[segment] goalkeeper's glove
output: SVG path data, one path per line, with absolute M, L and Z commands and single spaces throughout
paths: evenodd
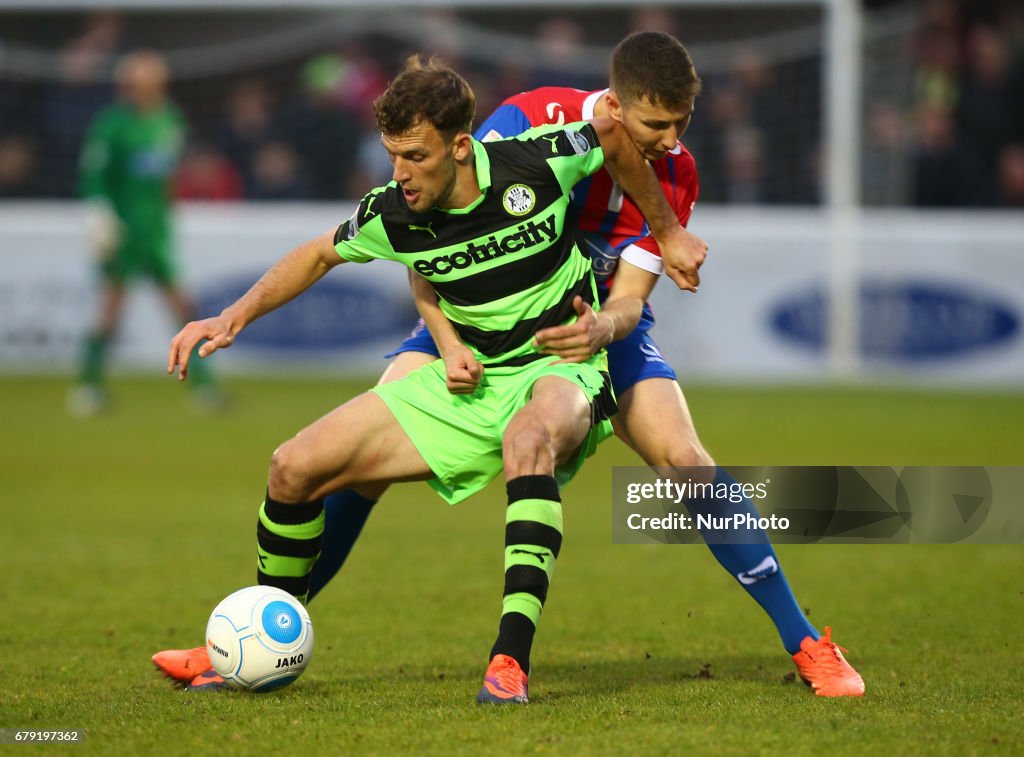
M 108 258 L 121 242 L 123 232 L 122 224 L 111 205 L 108 201 L 102 199 L 89 201 L 85 215 L 86 237 L 95 257 L 100 260 Z

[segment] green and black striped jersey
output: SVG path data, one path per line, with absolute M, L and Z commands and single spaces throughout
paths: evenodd
M 574 228 L 566 222 L 570 191 L 577 182 L 601 169 L 605 158 L 591 124 L 584 122 L 562 126 L 544 126 L 526 132 L 513 139 L 487 143 L 473 142 L 476 172 L 482 196 L 465 209 L 410 211 L 397 182 L 368 192 L 351 218 L 340 225 L 334 237 L 336 252 L 347 261 L 359 262 L 386 258 L 404 263 L 431 283 L 438 296 L 440 308 L 466 344 L 473 348 L 484 365 L 522 365 L 542 356 L 532 348 L 532 336 L 541 328 L 572 322 L 576 316 L 572 303 L 577 294 L 597 308 L 591 263 L 576 245 Z

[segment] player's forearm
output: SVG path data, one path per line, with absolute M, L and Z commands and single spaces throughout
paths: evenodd
M 675 235 L 683 232 L 677 217 L 660 186 L 653 168 L 645 160 L 636 165 L 630 160 L 625 166 L 625 171 L 621 166 L 613 169 L 610 165 L 609 170 L 615 180 L 637 205 L 656 240 L 661 243 Z
M 602 306 L 600 315 L 612 319 L 613 329 L 611 341 L 622 339 L 635 329 L 642 315 L 643 307 L 658 280 L 658 275 L 642 269 L 626 260 L 620 260 L 610 292 Z
M 109 139 L 103 135 L 103 130 L 94 125 L 86 138 L 79 157 L 78 194 L 85 201 L 110 201 L 111 195 L 109 184 L 107 179 L 110 168 L 110 156 L 114 149 Z
M 92 204 L 101 204 L 110 208 L 112 201 L 112 195 L 109 189 L 105 170 L 101 169 L 83 170 L 78 179 L 78 194 L 86 202 Z
M 452 348 L 463 344 L 451 323 L 440 309 L 436 293 L 432 286 L 423 278 L 410 270 L 409 279 L 416 306 L 442 357 L 446 355 Z
M 613 122 L 611 126 L 601 123 L 598 132 L 605 157 L 605 166 L 611 176 L 633 200 L 643 215 L 656 239 L 660 242 L 682 231 L 677 215 L 669 203 L 652 167 L 642 156 L 628 137 L 623 127 Z M 595 121 L 595 129 L 600 125 Z
M 628 335 L 636 328 L 642 315 L 644 299 L 634 296 L 624 296 L 614 300 L 610 298 L 602 305 L 602 309 L 597 314 L 599 320 L 605 321 L 607 325 L 602 327 L 609 333 L 602 346 L 606 346 L 610 343 L 622 339 Z
M 238 300 L 223 311 L 221 315 L 229 321 L 232 335 L 236 334 L 258 318 L 282 306 L 309 288 L 333 267 L 344 261 L 334 252 L 333 239 L 333 230 L 298 246 L 271 268 Z

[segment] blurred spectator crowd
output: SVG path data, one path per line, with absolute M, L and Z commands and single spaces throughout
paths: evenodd
M 908 91 L 893 97 L 865 97 L 862 164 L 863 200 L 873 205 L 1024 207 L 1024 11 L 1019 0 L 992 0 L 981 15 L 971 3 L 955 0 L 908 0 L 921 20 L 907 41 L 911 63 Z M 373 127 L 371 102 L 413 49 L 370 34 L 347 40 L 340 48 L 240 74 L 190 78 L 172 82 L 173 97 L 190 122 L 189 144 L 178 173 L 175 194 L 187 200 L 323 200 L 353 198 L 390 179 L 390 168 Z M 689 39 L 669 10 L 635 9 L 629 27 L 669 31 L 689 46 L 706 84 L 685 142 L 698 160 L 702 202 L 793 204 L 818 203 L 821 197 L 822 63 L 820 53 L 773 62 L 752 48 L 736 48 L 728 64 L 709 70 L 702 68 L 699 39 Z M 0 74 L 0 197 L 74 197 L 78 150 L 92 116 L 116 96 L 107 74 L 117 54 L 127 51 L 124 17 L 108 12 L 89 15 L 79 32 L 61 47 L 57 72 L 45 83 Z M 584 28 L 570 17 L 540 19 L 534 31 L 539 53 L 531 67 L 483 64 L 462 51 L 453 36 L 433 38 L 424 51 L 437 52 L 467 76 L 478 95 L 478 119 L 482 119 L 507 96 L 541 85 L 558 85 L 594 89 L 607 85 L 605 76 L 578 62 L 588 41 Z
M 911 169 L 912 204 L 920 206 L 1003 206 L 1024 207 L 1024 4 L 1007 2 L 1002 12 L 972 19 L 969 3 L 962 7 L 951 0 L 933 0 L 925 5 L 924 23 L 916 39 L 912 118 Z M 900 138 L 883 103 L 875 103 L 870 114 L 872 149 L 885 149 L 884 145 Z

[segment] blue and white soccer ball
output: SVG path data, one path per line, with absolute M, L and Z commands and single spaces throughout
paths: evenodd
M 306 609 L 291 595 L 280 589 L 267 586 L 253 586 L 236 591 L 227 597 L 213 610 L 207 626 L 206 645 L 213 668 L 233 687 L 261 693 L 289 685 L 299 677 L 310 662 L 314 641 L 313 627 Z

